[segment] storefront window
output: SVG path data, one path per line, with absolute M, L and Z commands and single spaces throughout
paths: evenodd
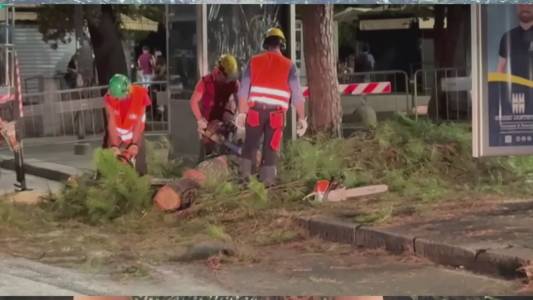
M 195 5 L 169 5 L 169 22 L 168 26 L 169 42 L 169 49 L 168 57 L 170 81 L 170 86 L 172 93 L 182 95 L 187 97 L 192 91 L 198 78 L 197 55 L 197 40 L 196 36 L 197 32 L 196 24 L 197 16 Z

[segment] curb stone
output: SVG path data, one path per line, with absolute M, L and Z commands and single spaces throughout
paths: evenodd
M 357 225 L 353 224 L 346 223 L 333 219 L 321 218 L 319 219 L 312 219 L 308 220 L 307 226 L 307 230 L 322 239 L 333 242 L 345 243 L 350 244 L 354 244 L 355 240 Z
M 465 269 L 480 274 L 501 277 L 508 279 L 525 278 L 526 274 L 519 269 L 529 264 L 529 259 L 513 255 L 508 255 L 482 249 L 476 251 L 471 249 L 455 245 L 443 243 L 384 230 L 371 228 L 336 219 L 323 217 L 313 217 L 311 218 L 297 218 L 296 223 L 308 231 L 311 236 L 315 236 L 328 241 L 354 245 L 358 247 L 376 249 L 384 249 L 393 254 L 409 254 L 424 258 L 441 265 Z
M 405 236 L 392 232 L 364 227 L 360 227 L 356 230 L 355 237 L 356 246 L 375 249 L 378 248 L 383 248 L 392 253 L 397 254 L 409 253 L 410 254 L 415 254 L 415 248 L 413 244 L 414 237 L 409 236 Z
M 415 238 L 415 255 L 426 258 L 438 264 L 459 268 L 463 267 L 470 270 L 474 269 L 476 258 L 476 252 L 472 250 L 459 247 L 453 245 L 445 244 L 422 238 Z

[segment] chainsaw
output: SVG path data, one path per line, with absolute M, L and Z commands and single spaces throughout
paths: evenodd
M 119 155 L 117 156 L 118 160 L 132 167 L 133 168 L 135 168 L 135 157 L 133 157 L 128 151 L 124 151 Z
M 214 120 L 209 122 L 207 128 L 202 132 L 203 142 L 211 142 L 224 147 L 234 154 L 241 155 L 243 149 L 230 141 L 233 135 L 237 131 L 237 127 L 233 123 L 229 122 L 223 122 L 218 120 Z

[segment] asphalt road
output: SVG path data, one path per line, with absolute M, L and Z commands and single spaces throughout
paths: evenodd
M 390 256 L 383 253 L 354 251 L 333 257 L 316 253 L 302 253 L 297 250 L 283 249 L 269 250 L 264 253 L 265 260 L 258 264 L 224 264 L 216 271 L 208 267 L 205 261 L 184 264 L 180 263 L 152 266 L 150 278 L 133 278 L 126 280 L 117 280 L 106 274 L 86 273 L 81 269 L 64 268 L 46 265 L 24 259 L 5 256 L 0 256 L 0 295 L 70 295 L 74 294 L 97 295 L 107 294 L 134 295 L 275 295 L 470 295 L 511 295 L 516 293 L 520 287 L 519 283 L 480 276 L 459 270 L 452 270 L 407 257 Z

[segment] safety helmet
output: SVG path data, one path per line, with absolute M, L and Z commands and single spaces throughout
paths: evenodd
M 130 81 L 129 81 L 128 77 L 122 74 L 117 74 L 113 75 L 109 82 L 109 91 L 111 95 L 112 96 L 119 99 L 125 98 L 129 93 L 131 85 Z
M 238 76 L 238 64 L 236 59 L 233 55 L 229 54 L 224 54 L 219 57 L 218 63 L 218 67 L 228 78 L 232 79 L 236 79 Z
M 283 50 L 286 46 L 286 39 L 284 34 L 282 30 L 278 28 L 274 27 L 272 28 L 271 28 L 266 32 L 263 44 L 263 48 L 266 49 L 267 49 L 266 41 L 271 38 L 276 37 L 274 38 L 279 38 L 281 42 L 281 49 Z
M 286 40 L 285 36 L 282 30 L 278 28 L 270 28 L 267 32 L 265 38 L 273 37 L 277 37 L 283 40 L 283 41 L 287 41 Z

